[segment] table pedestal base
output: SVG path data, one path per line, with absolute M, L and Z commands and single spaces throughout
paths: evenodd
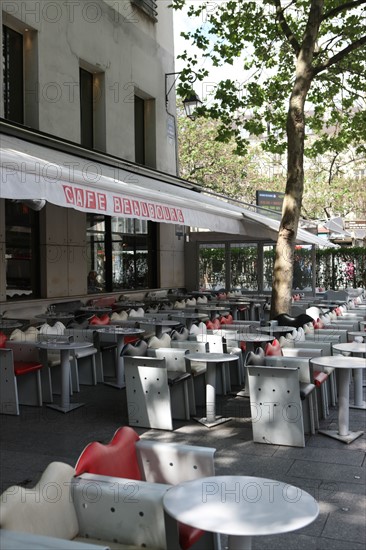
M 366 408 L 366 402 L 364 401 L 362 401 L 359 405 L 354 403 L 350 403 L 349 408 L 354 409 L 360 409 L 365 410 Z
M 252 537 L 250 536 L 229 536 L 228 539 L 228 549 L 231 550 L 251 550 L 252 548 Z
M 84 403 L 70 403 L 66 405 L 65 406 L 56 404 L 47 404 L 46 407 L 54 409 L 60 412 L 67 413 L 71 411 L 80 407 L 84 406 Z
M 355 432 L 350 432 L 346 435 L 340 435 L 338 431 L 339 430 L 319 430 L 318 433 L 321 434 L 326 435 L 335 439 L 343 442 L 347 444 L 348 444 L 352 443 L 355 439 L 359 438 L 365 432 L 361 431 Z
M 243 389 L 236 392 L 230 392 L 230 396 L 231 395 L 235 397 L 248 398 L 250 397 L 249 390 L 248 390 L 245 388 L 243 388 Z
M 232 420 L 232 418 L 228 417 L 216 416 L 212 419 L 208 419 L 207 417 L 193 417 L 195 418 L 193 419 L 209 428 L 219 425 Z
M 116 378 L 115 380 L 108 381 L 104 381 L 104 384 L 107 385 L 120 389 L 124 389 L 126 386 L 127 385 L 123 382 L 119 382 Z

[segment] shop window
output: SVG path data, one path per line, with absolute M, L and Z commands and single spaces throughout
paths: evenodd
M 258 290 L 258 252 L 257 245 L 253 244 L 235 243 L 230 243 L 230 263 L 231 283 L 230 288 L 232 289 L 256 291 Z
M 274 266 L 276 246 L 269 245 L 267 246 L 263 246 L 263 290 L 268 291 L 272 290 L 272 285 Z
M 199 247 L 199 288 L 206 290 L 218 290 L 222 288 L 226 288 L 226 249 L 225 244 L 201 244 Z
M 4 25 L 3 28 L 3 90 L 4 112 L 4 118 L 20 124 L 24 124 L 24 89 L 23 74 L 24 70 L 23 63 L 23 35 Z
M 36 298 L 40 296 L 39 242 L 39 213 L 32 210 L 27 206 L 22 203 L 6 200 L 5 203 L 5 220 L 6 228 L 5 232 L 6 246 L 6 290 L 7 300 L 14 299 L 19 299 Z
M 142 220 L 112 217 L 95 214 L 87 214 L 88 221 L 87 238 L 89 251 L 88 258 L 88 273 L 96 270 L 99 290 L 103 290 L 108 292 L 126 289 L 137 289 L 148 288 L 156 286 L 156 224 Z M 90 286 L 89 293 L 95 292 Z

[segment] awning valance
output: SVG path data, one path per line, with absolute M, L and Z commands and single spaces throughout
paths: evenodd
M 0 134 L 1 143 L 0 174 L 1 179 L 0 196 L 7 199 L 22 200 L 42 199 L 61 207 L 70 208 L 85 212 L 99 213 L 112 216 L 150 220 L 157 222 L 183 225 L 202 228 L 217 232 L 239 235 L 256 240 L 271 240 L 276 241 L 279 222 L 260 214 L 211 196 L 182 186 L 178 177 L 175 184 L 168 183 L 159 179 L 159 172 L 150 177 L 133 170 L 83 157 L 6 134 Z M 319 238 L 303 230 L 299 230 L 297 241 L 312 244 L 320 244 Z

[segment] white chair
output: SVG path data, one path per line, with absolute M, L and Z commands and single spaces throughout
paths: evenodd
M 147 356 L 161 358 L 165 359 L 168 376 L 168 380 L 172 381 L 177 377 L 177 373 L 181 373 L 178 376 L 178 381 L 182 373 L 192 373 L 187 368 L 187 363 L 185 359 L 188 352 L 186 349 L 168 348 L 147 349 Z M 183 398 L 184 406 L 186 406 L 186 400 L 188 395 L 190 415 L 196 415 L 196 406 L 194 388 L 192 375 L 188 379 L 184 379 L 183 394 L 181 397 Z
M 169 550 L 178 548 L 173 541 L 167 542 L 167 531 L 162 504 L 162 498 L 170 485 L 133 480 L 133 488 L 139 498 L 131 498 L 131 480 L 86 474 L 75 478 L 75 469 L 69 465 L 61 462 L 53 462 L 48 465 L 37 484 L 32 489 L 18 486 L 9 487 L 1 496 L 0 511 L 1 529 L 30 533 L 30 536 L 39 535 L 39 548 L 47 548 L 60 547 L 60 539 L 98 545 L 103 549 L 110 548 L 131 550 L 143 547 L 161 550 Z M 42 545 L 43 536 L 54 538 L 46 540 L 46 546 Z
M 20 415 L 19 405 L 42 406 L 43 402 L 42 397 L 42 390 L 40 373 L 42 369 L 42 364 L 39 359 L 38 350 L 33 343 L 21 342 L 14 345 L 14 350 L 9 348 L 4 348 L 0 349 L 0 414 Z M 14 343 L 9 342 L 9 347 Z
M 168 375 L 167 363 L 164 358 L 142 357 L 126 357 L 124 362 L 129 425 L 134 426 L 167 430 L 173 430 L 173 418 L 189 420 L 190 416 L 189 395 L 187 382 L 191 376 L 188 372 L 178 373 L 173 377 Z
M 281 445 L 304 447 L 305 443 L 302 408 L 299 390 L 299 372 L 297 368 L 258 366 L 247 366 L 249 383 L 253 437 L 254 442 Z

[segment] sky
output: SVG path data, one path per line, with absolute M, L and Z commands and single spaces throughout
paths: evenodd
M 242 67 L 242 63 L 240 59 L 232 65 L 227 65 L 223 67 L 215 67 L 210 63 L 209 59 L 203 59 L 201 56 L 198 65 L 199 69 L 203 67 L 209 71 L 209 76 L 202 82 L 196 82 L 193 86 L 196 92 L 202 100 L 206 100 L 215 85 L 221 80 L 228 78 L 237 80 L 239 76 L 243 74 Z M 191 47 L 189 41 L 180 36 L 181 31 L 187 32 L 196 30 L 203 22 L 205 14 L 198 18 L 187 17 L 187 9 L 185 6 L 184 10 L 174 10 L 174 44 L 176 60 L 175 63 L 175 71 L 181 71 L 184 67 L 184 63 L 176 57 L 186 49 L 191 53 L 199 53 L 199 51 Z M 215 2 L 208 2 L 208 9 L 213 9 Z M 188 5 L 194 2 L 187 2 Z M 194 4 L 197 4 L 197 0 L 195 0 Z

